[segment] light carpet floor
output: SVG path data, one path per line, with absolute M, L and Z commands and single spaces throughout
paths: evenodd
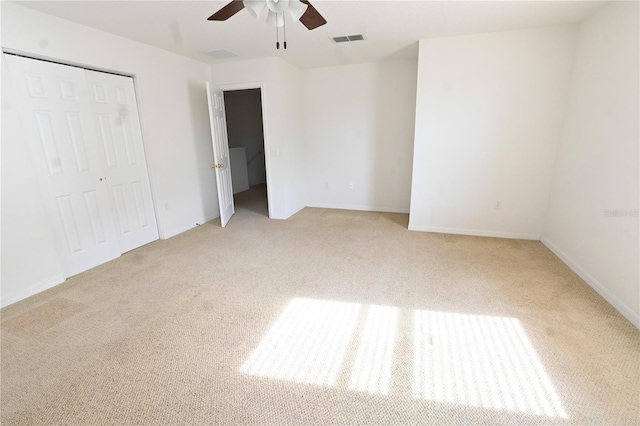
M 408 232 L 406 215 L 316 209 L 306 208 L 286 221 L 268 220 L 262 187 L 237 195 L 238 211 L 224 230 L 215 220 L 168 240 L 158 241 L 70 279 L 64 284 L 1 310 L 1 424 L 6 425 L 31 424 L 352 424 L 640 424 L 639 404 L 640 333 L 539 242 Z

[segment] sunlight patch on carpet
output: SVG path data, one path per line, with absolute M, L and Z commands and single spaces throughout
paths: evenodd
M 397 329 L 398 307 L 370 305 L 368 312 L 349 382 L 348 389 L 384 395 L 388 394 L 391 376 L 391 372 Z
M 565 418 L 567 415 L 552 384 L 519 321 L 514 318 L 498 317 L 430 311 L 414 310 L 414 361 L 412 390 L 414 398 L 486 408 Z
M 262 377 L 330 387 L 346 384 L 349 390 L 387 396 L 392 389 L 408 397 L 447 404 L 455 404 L 493 410 L 502 410 L 542 416 L 568 418 L 547 373 L 519 321 L 514 318 L 407 309 L 407 315 L 401 316 L 403 309 L 398 307 L 298 298 L 293 298 L 240 369 L 241 373 Z M 407 353 L 399 357 L 396 351 L 399 329 L 408 331 L 401 335 L 413 346 L 413 357 Z M 408 375 L 399 377 L 393 376 L 394 364 L 413 366 Z M 355 352 L 350 369 L 343 365 L 350 349 Z M 406 324 L 399 323 L 404 317 Z
M 294 298 L 289 304 L 255 350 L 241 367 L 239 372 L 256 376 L 324 386 L 334 386 L 341 369 L 348 345 L 352 338 L 361 307 L 361 304 L 353 303 Z

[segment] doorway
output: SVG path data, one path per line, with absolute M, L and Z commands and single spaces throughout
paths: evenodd
M 236 90 L 223 90 L 231 169 L 231 174 L 235 205 L 237 210 L 245 209 L 269 218 L 267 181 L 262 96 L 262 91 L 260 87 Z

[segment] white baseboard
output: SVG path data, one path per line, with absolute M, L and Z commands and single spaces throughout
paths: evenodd
M 219 212 L 214 214 L 206 216 L 204 222 L 205 223 L 211 221 L 220 217 L 220 216 Z
M 175 236 L 185 232 L 196 227 L 195 223 L 191 226 L 184 226 L 166 231 L 164 234 L 163 239 L 169 239 Z
M 591 275 L 582 267 L 572 259 L 557 246 L 553 243 L 543 236 L 540 241 L 572 270 L 598 293 L 610 304 L 637 328 L 640 329 L 640 315 L 633 311 L 625 304 L 608 290 L 606 286 L 601 283 Z
M 163 233 L 163 236 L 159 239 L 168 239 L 197 227 L 196 223 L 201 225 L 215 219 L 219 218 L 219 212 L 218 214 L 210 215 L 205 216 L 201 221 L 195 222 L 194 221 L 193 225 L 183 226 L 178 228 L 172 229 Z
M 305 208 L 305 205 L 303 205 L 296 207 L 296 210 L 295 210 L 290 214 L 285 218 L 287 219 L 293 216 L 301 211 Z
M 376 206 L 347 205 L 336 204 L 312 203 L 307 205 L 307 207 L 315 208 L 332 209 L 344 210 L 365 211 L 373 212 L 390 213 L 396 213 L 409 214 L 409 208 L 382 207 Z
M 515 239 L 536 240 L 540 240 L 540 234 L 517 233 L 497 231 L 491 231 L 455 228 L 440 227 L 422 226 L 417 226 L 409 224 L 408 229 L 411 231 L 415 231 L 439 233 L 462 235 L 501 238 Z
M 303 207 L 297 207 L 290 213 L 285 213 L 285 215 L 275 214 L 277 213 L 272 213 L 270 209 L 269 214 L 269 219 L 276 220 L 287 220 L 295 215 L 305 208 L 305 206 L 301 206 Z
M 65 278 L 61 273 L 41 281 L 25 289 L 20 290 L 7 296 L 3 293 L 0 303 L 0 307 L 4 308 L 6 306 L 10 305 L 26 298 L 34 295 L 63 283 L 67 280 Z

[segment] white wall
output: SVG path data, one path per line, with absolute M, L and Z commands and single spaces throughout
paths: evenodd
M 266 183 L 262 118 L 262 107 L 260 90 L 249 90 L 233 91 L 225 92 L 225 110 L 230 148 L 245 147 L 247 164 L 248 182 L 250 187 Z
M 307 160 L 306 174 L 307 190 L 307 205 L 316 207 L 401 212 L 409 212 L 415 111 L 417 62 L 413 61 L 398 61 L 322 68 L 305 70 L 304 77 L 305 105 L 305 145 Z M 349 183 L 353 183 L 353 189 L 349 189 Z
M 277 95 L 278 99 L 270 99 L 270 101 L 276 101 L 281 107 L 273 113 L 274 109 L 270 108 L 270 118 L 276 119 L 269 123 L 268 131 L 276 136 L 276 141 L 280 141 L 280 146 L 285 148 L 284 154 L 280 148 L 283 163 L 282 190 L 274 199 L 286 208 L 284 217 L 289 217 L 306 206 L 306 198 L 304 182 L 304 178 L 306 171 L 303 131 L 304 127 L 303 118 L 303 74 L 299 69 L 281 60 L 276 60 L 277 74 L 280 78 Z
M 211 70 L 208 65 L 161 50 L 7 2 L 2 2 L 2 47 L 72 63 L 135 75 L 142 121 L 145 147 L 161 235 L 166 238 L 182 232 L 218 215 L 216 192 L 215 177 L 210 165 L 213 161 L 207 109 L 207 101 L 204 86 Z M 44 283 L 59 281 L 58 268 L 44 267 L 33 276 L 34 265 L 48 265 L 55 262 L 49 250 L 34 251 L 32 255 L 17 263 L 8 264 L 16 255 L 4 256 L 17 247 L 37 247 L 41 242 L 40 234 L 50 232 L 44 217 L 39 212 L 43 206 L 33 197 L 38 191 L 29 171 L 32 166 L 27 155 L 18 155 L 10 163 L 3 155 L 2 174 L 2 205 L 27 205 L 33 221 L 28 223 L 13 213 L 2 214 L 2 304 L 12 294 L 25 294 Z M 22 183 L 21 190 L 4 190 L 9 179 Z M 2 151 L 12 138 L 5 139 L 3 134 Z
M 639 4 L 635 2 L 615 2 L 603 8 L 579 27 L 578 40 L 566 120 L 558 155 L 542 241 L 634 324 L 640 328 L 639 236 L 638 214 L 639 202 L 639 92 L 639 49 Z M 607 210 L 619 212 L 607 217 Z
M 560 27 L 423 40 L 419 42 L 419 55 L 412 185 L 409 229 L 427 231 L 538 239 L 541 233 L 550 186 L 555 155 L 561 134 L 576 33 L 576 27 Z M 501 202 L 501 210 L 495 210 L 497 200 Z
M 302 72 L 298 69 L 278 58 L 263 59 L 220 64 L 212 67 L 212 77 L 213 83 L 227 89 L 232 85 L 242 85 L 248 83 L 262 83 L 262 100 L 266 113 L 263 117 L 264 136 L 267 159 L 267 177 L 270 218 L 285 219 L 305 207 L 302 178 L 304 172 L 302 140 Z

